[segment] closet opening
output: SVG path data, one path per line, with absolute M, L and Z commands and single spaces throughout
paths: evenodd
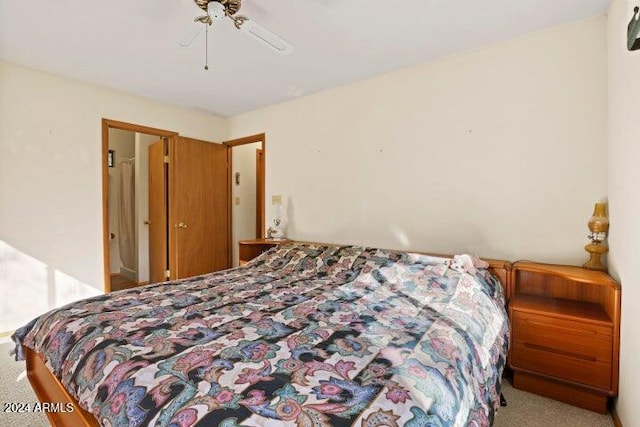
M 229 168 L 230 175 L 229 200 L 231 224 L 230 243 L 232 250 L 233 267 L 238 266 L 238 242 L 244 240 L 261 239 L 265 237 L 265 174 L 266 140 L 265 134 L 262 133 L 224 142 L 228 148 Z

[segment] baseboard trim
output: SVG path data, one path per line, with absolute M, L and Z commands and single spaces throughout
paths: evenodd
M 623 427 L 623 425 L 621 421 L 617 412 L 617 410 L 615 402 L 611 405 L 611 414 L 615 427 Z

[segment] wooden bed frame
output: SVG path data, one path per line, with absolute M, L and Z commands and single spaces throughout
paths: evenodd
M 40 354 L 24 346 L 27 375 L 32 387 L 40 402 L 60 403 L 73 405 L 74 410 L 70 412 L 45 412 L 52 426 L 56 427 L 92 427 L 100 425 L 93 414 L 83 409 L 80 405 L 66 390 L 60 382 L 47 367 L 43 358 Z M 489 270 L 501 281 L 507 302 L 511 295 L 511 262 L 503 260 L 483 259 L 489 263 Z M 429 254 L 423 253 L 421 254 L 446 257 L 452 257 L 449 255 Z
M 83 409 L 79 404 L 66 390 L 60 382 L 47 367 L 41 355 L 27 347 L 23 347 L 25 352 L 27 375 L 34 391 L 40 402 L 69 404 L 70 402 L 73 406 L 73 411 L 65 412 L 60 412 L 44 411 L 52 426 L 79 427 L 90 427 L 99 426 L 99 423 L 91 413 Z

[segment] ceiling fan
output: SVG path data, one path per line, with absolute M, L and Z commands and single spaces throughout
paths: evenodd
M 206 14 L 195 18 L 193 22 L 203 24 L 196 27 L 179 42 L 180 46 L 189 47 L 200 33 L 203 27 L 207 30 L 213 23 L 213 21 L 221 21 L 226 17 L 232 20 L 237 29 L 253 37 L 260 42 L 277 52 L 283 55 L 290 54 L 293 50 L 293 46 L 288 42 L 262 26 L 253 20 L 243 15 L 238 14 L 242 4 L 242 0 L 193 0 L 198 7 L 206 12 Z

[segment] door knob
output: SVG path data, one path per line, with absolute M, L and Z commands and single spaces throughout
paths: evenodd
M 175 224 L 174 227 L 179 228 L 187 228 L 187 225 L 185 223 L 181 222 L 179 224 Z

